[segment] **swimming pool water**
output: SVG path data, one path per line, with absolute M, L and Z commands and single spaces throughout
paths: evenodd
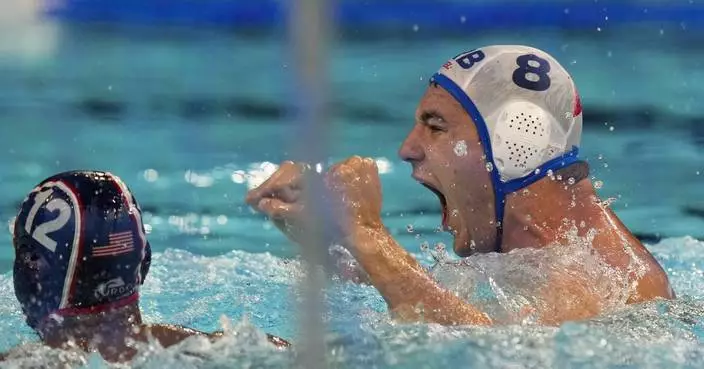
M 287 112 L 287 101 L 294 96 L 286 47 L 279 35 L 247 34 L 219 29 L 200 29 L 54 25 L 51 39 L 30 53 L 0 53 L 0 145 L 4 154 L 0 162 L 0 221 L 9 222 L 26 192 L 42 179 L 58 171 L 80 168 L 106 169 L 124 178 L 142 204 L 156 258 L 143 291 L 142 304 L 147 320 L 179 323 L 207 330 L 221 328 L 220 315 L 227 315 L 242 334 L 212 346 L 196 341 L 168 350 L 149 348 L 136 365 L 144 367 L 283 367 L 295 362 L 293 354 L 269 352 L 257 338 L 262 330 L 296 340 L 296 282 L 301 275 L 296 250 L 263 218 L 252 213 L 242 201 L 248 187 L 257 183 L 286 157 L 296 129 Z M 329 332 L 327 357 L 332 367 L 374 367 L 581 368 L 645 368 L 649 367 L 700 368 L 704 363 L 704 306 L 702 302 L 704 250 L 704 225 L 702 131 L 702 36 L 679 25 L 645 25 L 640 28 L 595 30 L 578 34 L 541 30 L 484 34 L 424 34 L 422 29 L 401 35 L 371 37 L 349 34 L 339 40 L 332 53 L 333 109 L 332 160 L 356 153 L 377 158 L 382 170 L 385 221 L 406 248 L 418 254 L 421 242 L 450 244 L 450 236 L 434 231 L 440 220 L 437 198 L 411 180 L 409 167 L 397 159 L 396 151 L 412 123 L 415 106 L 430 76 L 446 59 L 466 49 L 493 43 L 529 43 L 551 52 L 572 71 L 583 98 L 586 122 L 582 148 L 605 197 L 617 197 L 614 207 L 627 225 L 649 241 L 648 246 L 664 265 L 680 298 L 673 303 L 655 303 L 629 308 L 598 319 L 551 328 L 511 326 L 495 328 L 444 328 L 433 325 L 398 325 L 389 321 L 383 300 L 373 288 L 331 281 L 327 292 Z M 0 351 L 33 338 L 23 322 L 12 292 L 11 271 L 12 253 L 9 235 L 0 244 Z M 33 352 L 39 366 L 49 364 L 58 353 L 39 349 Z M 103 366 L 97 357 L 75 357 L 89 367 Z

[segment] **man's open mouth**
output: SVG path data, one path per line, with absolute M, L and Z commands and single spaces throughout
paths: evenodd
M 445 197 L 442 192 L 427 183 L 421 182 L 421 184 L 432 192 L 438 197 L 441 204 L 442 210 L 442 225 L 443 229 L 447 230 L 449 229 L 448 224 L 448 219 L 447 202 Z

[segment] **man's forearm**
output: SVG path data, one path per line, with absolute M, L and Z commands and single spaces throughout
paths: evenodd
M 434 322 L 445 325 L 485 324 L 491 324 L 491 320 L 484 314 L 449 291 L 442 288 L 433 281 L 412 255 L 404 249 L 384 230 L 369 230 L 365 229 L 355 233 L 349 240 L 350 246 L 359 262 L 368 274 L 371 282 L 379 291 L 386 301 L 391 311 L 401 320 Z

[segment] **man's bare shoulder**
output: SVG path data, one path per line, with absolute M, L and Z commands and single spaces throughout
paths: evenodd
M 149 324 L 143 326 L 140 336 L 145 338 L 145 334 L 151 336 L 158 340 L 162 346 L 167 347 L 178 343 L 192 336 L 199 336 L 208 337 L 212 336 L 204 332 L 178 325 L 166 324 Z

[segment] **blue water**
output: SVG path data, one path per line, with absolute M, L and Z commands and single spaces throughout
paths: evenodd
M 17 31 L 17 44 L 5 45 L 0 56 L 0 145 L 4 154 L 0 160 L 0 221 L 9 223 L 26 192 L 48 175 L 67 169 L 90 168 L 109 170 L 125 179 L 141 202 L 155 255 L 152 269 L 144 288 L 141 303 L 148 321 L 171 322 L 211 331 L 232 324 L 237 332 L 215 346 L 196 340 L 170 350 L 149 347 L 136 363 L 137 367 L 286 367 L 296 360 L 292 353 L 272 353 L 260 342 L 262 330 L 297 341 L 296 309 L 297 281 L 302 276 L 296 250 L 264 218 L 251 212 L 242 201 L 248 187 L 263 179 L 279 162 L 289 157 L 288 149 L 298 137 L 286 103 L 295 96 L 287 47 L 280 34 L 205 28 L 152 28 L 143 26 L 65 25 L 42 22 Z M 385 221 L 405 247 L 429 264 L 429 258 L 419 252 L 422 242 L 450 244 L 449 236 L 434 231 L 441 219 L 436 197 L 410 179 L 410 168 L 397 158 L 396 151 L 412 123 L 415 106 L 431 74 L 448 58 L 465 49 L 492 43 L 529 43 L 551 52 L 572 72 L 583 97 L 586 121 L 583 148 L 596 180 L 604 181 L 601 195 L 618 199 L 612 206 L 628 226 L 641 236 L 665 267 L 680 298 L 674 302 L 630 307 L 591 321 L 566 324 L 560 327 L 510 326 L 491 328 L 444 328 L 433 325 L 397 325 L 389 320 L 384 302 L 373 288 L 332 281 L 327 292 L 329 329 L 327 359 L 335 367 L 617 368 L 701 368 L 704 364 L 704 268 L 704 205 L 701 188 L 704 175 L 703 134 L 702 35 L 680 24 L 644 24 L 638 27 L 593 29 L 577 33 L 535 30 L 445 35 L 411 28 L 399 34 L 371 36 L 346 32 L 332 51 L 333 114 L 332 161 L 355 153 L 374 157 L 381 163 Z M 12 252 L 9 234 L 0 247 L 0 351 L 34 338 L 24 325 L 12 292 L 11 272 Z M 63 354 L 37 349 L 30 361 L 46 366 Z M 76 356 L 71 359 L 89 367 L 102 367 L 99 358 Z

